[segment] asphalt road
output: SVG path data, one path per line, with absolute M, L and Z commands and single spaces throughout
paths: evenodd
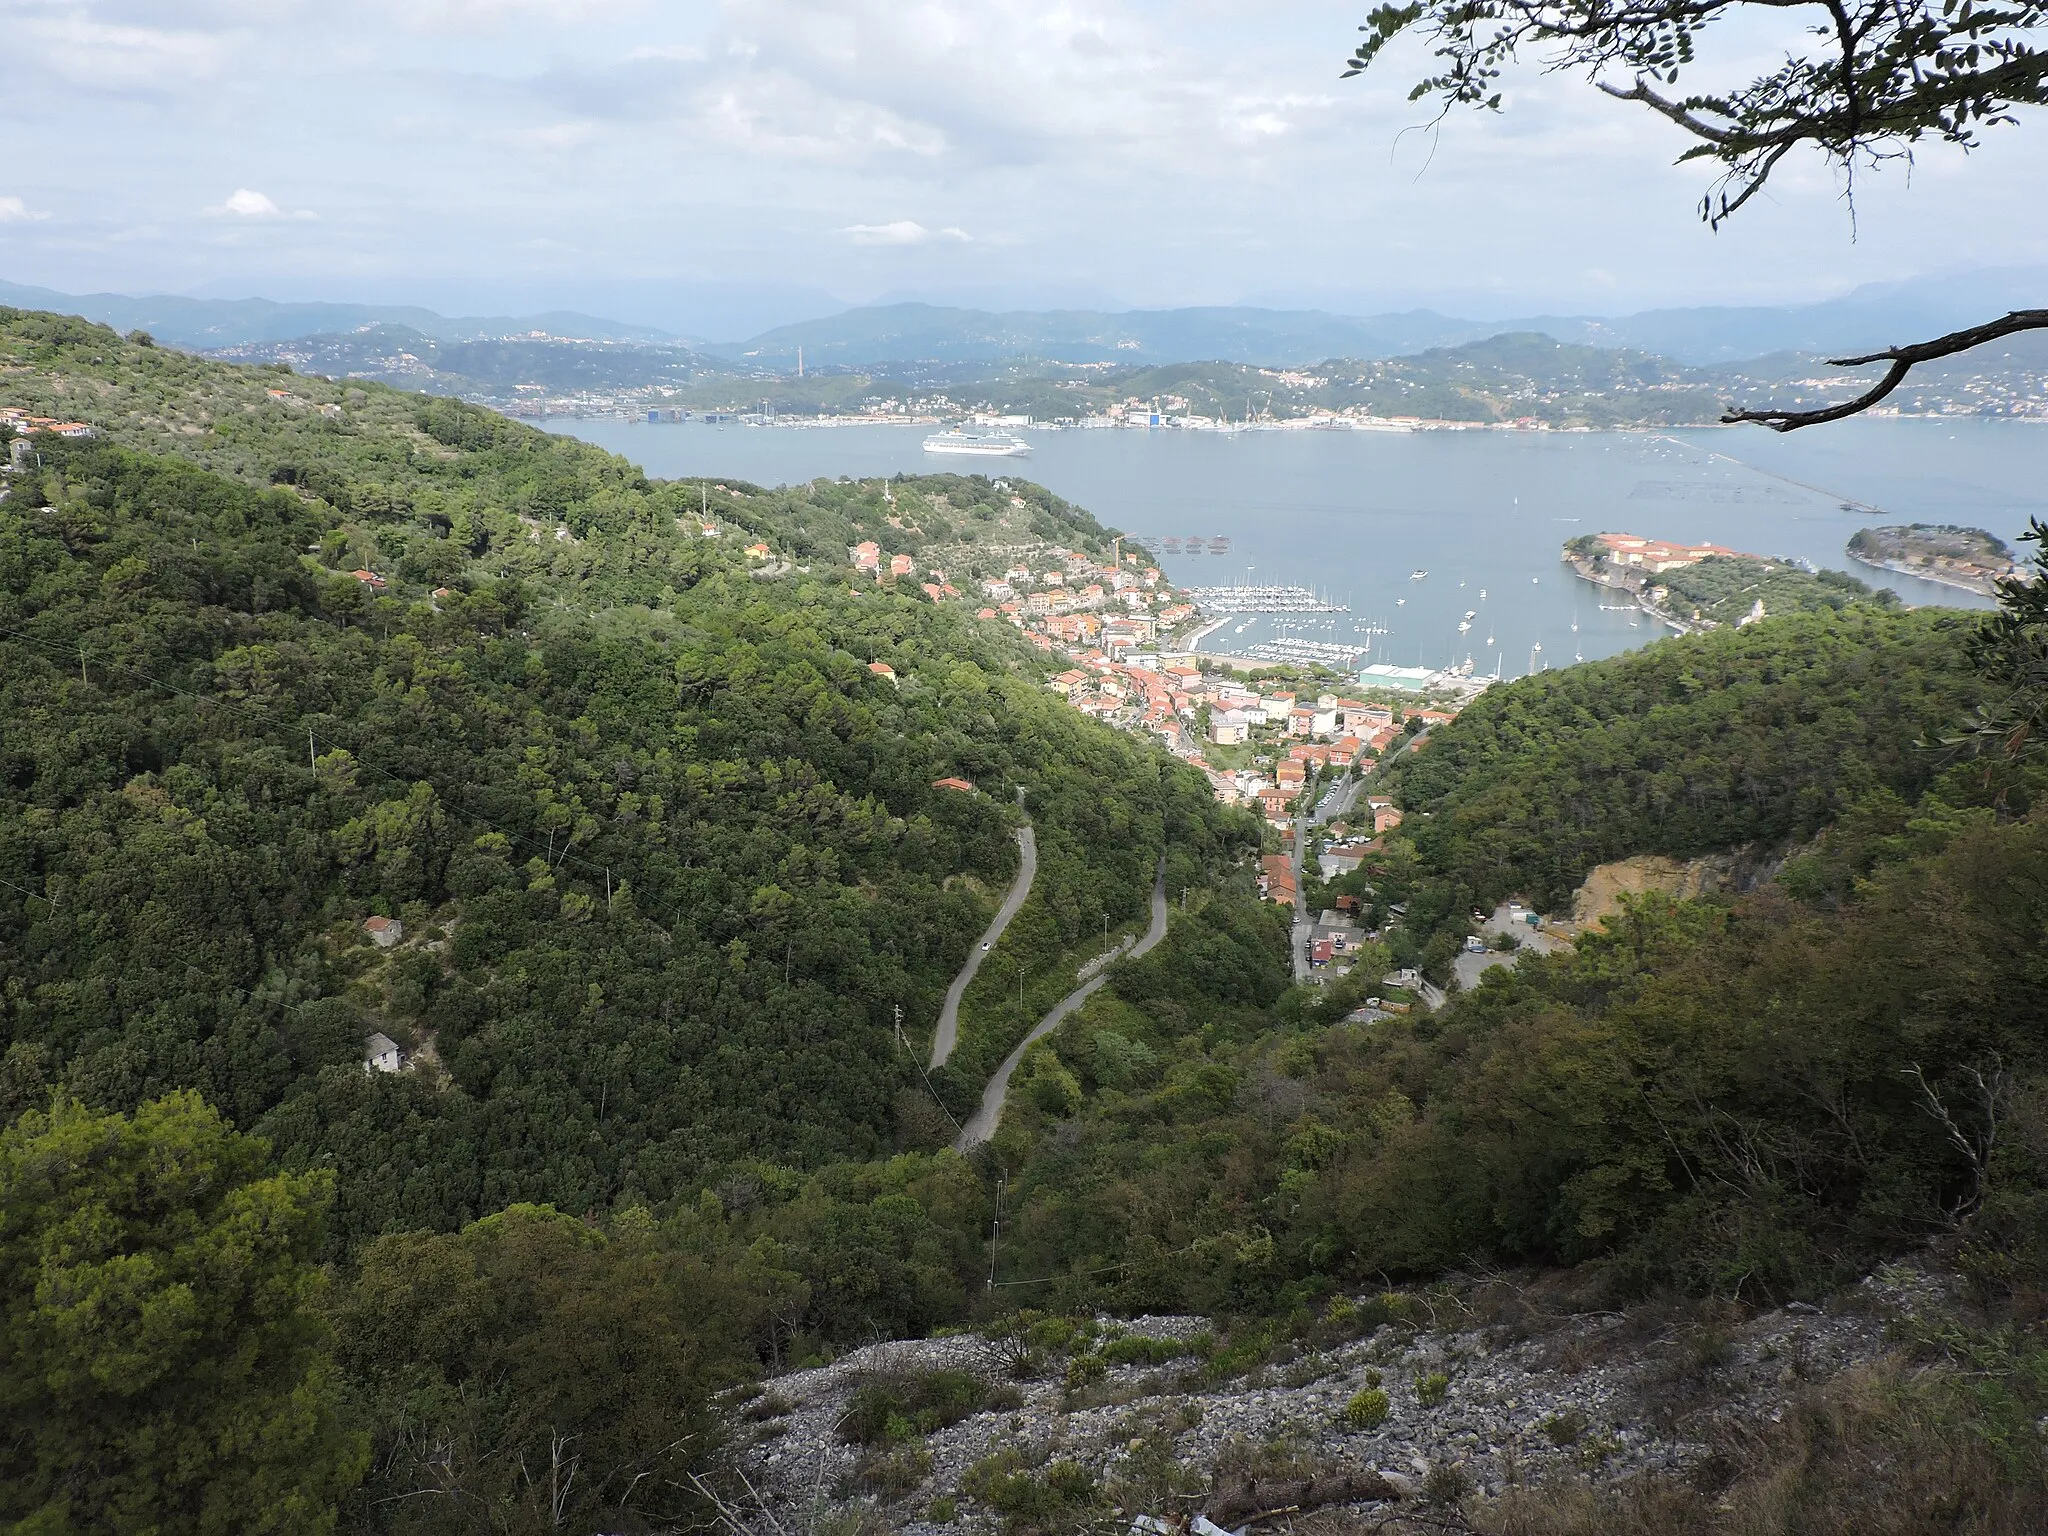
M 1009 1081 L 1029 1046 L 1050 1032 L 1108 981 L 1112 967 L 1108 967 L 1062 999 L 1005 1059 L 987 1083 L 980 1105 L 956 1139 L 956 1150 L 963 1151 L 992 1139 L 1004 1107 Z M 1161 855 L 1151 900 L 1151 922 L 1147 932 L 1129 953 L 1132 958 L 1146 953 L 1163 939 L 1167 930 L 1168 908 L 1164 882 L 1165 858 Z
M 975 948 L 970 951 L 966 961 L 948 990 L 938 1019 L 933 1041 L 931 1068 L 935 1069 L 943 1065 L 955 1049 L 958 1031 L 958 1010 L 965 990 L 976 974 L 981 964 L 1028 897 L 1035 877 L 1036 867 L 1035 830 L 1027 824 L 1016 832 L 1022 858 L 1020 871 L 999 907 L 990 925 Z

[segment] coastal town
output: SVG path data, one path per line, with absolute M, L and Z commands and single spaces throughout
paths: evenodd
M 1366 670 L 1350 677 L 1326 667 L 1250 665 L 1245 659 L 1197 652 L 1186 643 L 1211 623 L 1206 611 L 1139 552 L 1123 552 L 1119 539 L 1108 561 L 1061 545 L 1044 546 L 1032 563 L 1017 562 L 962 589 L 942 568 L 923 567 L 909 554 L 888 555 L 872 540 L 848 550 L 854 570 L 879 583 L 911 579 L 933 603 L 980 600 L 979 620 L 1010 624 L 1049 659 L 1047 687 L 1078 711 L 1117 729 L 1148 735 L 1205 775 L 1218 802 L 1254 810 L 1274 829 L 1288 830 L 1306 795 L 1338 775 L 1370 775 L 1385 755 L 1431 726 L 1447 722 L 1488 684 L 1483 678 L 1446 690 L 1397 697 L 1414 685 Z M 1324 858 L 1339 872 L 1351 867 L 1402 819 L 1390 799 L 1374 795 L 1358 803 L 1339 843 Z M 1261 894 L 1284 905 L 1294 903 L 1296 881 L 1283 855 L 1261 871 Z M 893 680 L 893 668 L 876 661 L 870 669 Z M 749 552 L 766 559 L 765 545 Z

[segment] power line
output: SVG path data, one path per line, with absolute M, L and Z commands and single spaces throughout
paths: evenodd
M 964 1129 L 932 1086 L 916 1051 L 911 1048 L 902 1027 L 902 1008 L 900 1004 L 893 1005 L 895 1035 L 916 1068 L 929 1094 L 957 1131 Z

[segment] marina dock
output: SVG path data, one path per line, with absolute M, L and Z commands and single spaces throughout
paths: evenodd
M 1349 606 L 1328 602 L 1310 589 L 1298 586 L 1260 585 L 1233 585 L 1189 588 L 1187 596 L 1207 614 L 1231 615 L 1244 614 L 1326 614 L 1349 613 Z

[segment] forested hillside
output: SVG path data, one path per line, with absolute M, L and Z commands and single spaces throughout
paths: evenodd
M 916 1074 L 893 1031 L 896 1006 L 917 1039 L 1014 863 L 1012 784 L 1041 826 L 1041 928 L 1139 912 L 1163 842 L 1195 873 L 1237 829 L 1196 777 L 1063 709 L 1008 632 L 846 577 L 835 495 L 728 493 L 717 513 L 812 549 L 820 563 L 776 581 L 752 580 L 734 539 L 702 536 L 697 487 L 653 486 L 610 457 L 455 404 L 352 389 L 338 416 L 250 395 L 250 374 L 25 319 L 11 338 L 20 353 L 87 354 L 45 391 L 119 377 L 111 436 L 184 446 L 238 479 L 107 443 L 42 441 L 0 510 L 8 810 L 3 845 L 11 1109 L 59 1088 L 117 1108 L 190 1086 L 293 1159 L 335 1167 L 342 1243 L 401 1227 L 451 1228 L 521 1199 L 585 1211 L 624 1197 L 664 1200 L 750 1158 L 805 1167 L 889 1149 Z M 414 1056 L 405 1074 L 364 1074 L 364 1039 L 381 1030 Z M 380 949 L 362 926 L 374 914 L 401 920 L 404 942 Z M 956 774 L 982 786 L 970 796 L 932 786 Z M 390 572 L 380 592 L 346 572 Z
M 1525 959 L 1439 1012 L 1359 1026 L 1339 1022 L 1374 979 L 1253 1013 L 1284 981 L 1275 948 L 1266 990 L 1180 989 L 1143 976 L 1060 1030 L 1032 1063 L 1003 1151 L 1024 1165 L 1005 1274 L 1053 1277 L 1067 1302 L 1266 1313 L 1374 1276 L 1427 1279 L 1475 1262 L 1579 1266 L 1613 1299 L 1663 1288 L 1764 1300 L 1820 1295 L 1978 1212 L 1972 1271 L 1987 1285 L 2034 1284 L 2048 1258 L 2041 1241 L 2044 1053 L 2044 828 L 1932 797 L 1847 837 L 1832 852 L 1859 872 L 1853 901 L 1811 879 L 1730 902 L 1645 901 L 1556 960 Z M 1951 1138 L 1929 1101 L 1949 1107 L 1967 1146 Z
M 1402 758 L 1395 794 L 1407 812 L 1395 859 L 1412 850 L 1392 899 L 1409 899 L 1414 932 L 1513 895 L 1559 910 L 1593 865 L 1637 853 L 1688 857 L 1751 845 L 1777 850 L 1811 837 L 1871 789 L 1888 788 L 1911 800 L 1943 770 L 1946 760 L 1923 743 L 1951 729 L 1983 693 L 1963 649 L 1973 621 L 1946 609 L 1903 613 L 1860 604 L 1666 641 L 1614 658 L 1555 671 L 1486 693 L 1452 723 L 1431 732 L 1425 749 Z

